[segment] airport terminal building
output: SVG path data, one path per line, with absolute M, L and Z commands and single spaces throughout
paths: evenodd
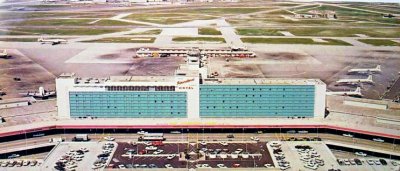
M 56 79 L 57 101 L 59 118 L 97 117 L 102 118 L 191 118 L 195 119 L 202 118 L 243 118 L 294 117 L 323 118 L 325 113 L 325 102 L 326 84 L 317 79 L 283 79 L 261 78 L 216 78 L 208 73 L 208 67 L 201 67 L 203 58 L 189 55 L 186 64 L 181 65 L 176 71 L 174 76 L 113 76 L 101 79 L 91 78 L 80 78 L 73 74 L 63 74 Z
M 102 79 L 95 79 L 91 78 L 85 79 L 77 77 L 73 74 L 63 74 L 56 80 L 57 90 L 57 101 L 59 116 L 61 118 L 93 117 L 104 118 L 220 118 L 279 117 L 324 117 L 325 107 L 325 96 L 326 86 L 322 81 L 314 79 L 277 79 L 255 78 L 211 78 L 201 79 L 197 76 L 119 76 Z

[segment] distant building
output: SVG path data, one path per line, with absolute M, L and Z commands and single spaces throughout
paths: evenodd
M 12 108 L 17 107 L 27 106 L 35 99 L 29 98 L 13 98 L 15 99 L 10 99 L 0 100 L 0 109 Z
M 186 64 L 179 67 L 174 76 L 115 76 L 103 79 L 89 78 L 80 78 L 73 74 L 63 74 L 56 79 L 58 113 L 60 118 L 96 117 L 103 118 L 229 118 L 245 118 L 292 117 L 323 118 L 325 111 L 325 100 L 326 84 L 317 79 L 292 79 L 250 78 L 209 78 L 205 68 L 199 68 L 199 58 L 188 55 Z
M 297 18 L 322 18 L 331 19 L 335 19 L 337 18 L 336 13 L 335 11 L 327 10 L 310 10 L 312 11 L 308 11 L 307 14 L 295 14 L 294 17 Z

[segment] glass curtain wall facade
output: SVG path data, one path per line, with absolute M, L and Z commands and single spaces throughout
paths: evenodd
M 186 92 L 164 92 L 160 91 L 154 92 L 145 92 L 123 91 L 116 92 L 114 91 L 107 91 L 103 92 L 99 91 L 84 91 L 80 92 L 69 92 L 70 110 L 70 114 L 72 118 L 89 116 L 103 118 L 183 118 L 187 117 L 187 97 Z
M 313 85 L 200 85 L 200 117 L 206 118 L 215 117 L 296 117 L 314 117 L 314 97 L 315 89 Z

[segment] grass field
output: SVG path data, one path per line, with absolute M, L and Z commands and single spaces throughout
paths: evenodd
M 214 28 L 199 28 L 198 30 L 198 34 L 203 35 L 222 35 L 220 31 Z
M 51 19 L 47 20 L 27 20 L 20 22 L 15 23 L 14 25 L 27 26 L 77 26 L 88 25 L 88 23 L 93 21 L 95 20 L 89 19 Z
M 250 8 L 240 7 L 230 7 L 224 8 L 220 7 L 217 7 L 213 8 L 199 8 L 195 10 L 190 9 L 180 10 L 179 10 L 175 12 L 186 13 L 194 13 L 201 14 L 216 15 L 223 16 L 235 14 L 243 14 L 256 12 L 266 10 L 272 8 L 264 7 L 254 7 Z
M 90 23 L 97 20 L 93 19 L 52 19 L 42 20 L 37 19 L 33 20 L 27 20 L 20 22 L 18 22 L 11 25 L 30 26 L 91 26 L 89 25 L 103 26 L 143 26 L 143 24 L 130 23 L 128 22 L 118 21 L 106 19 L 102 19 L 96 22 L 92 23 Z
M 143 24 L 133 23 L 126 22 L 113 20 L 106 19 L 102 19 L 90 25 L 105 26 L 129 26 L 127 25 L 132 26 L 144 26 Z
M 298 28 L 276 29 L 256 29 L 258 28 L 250 29 L 241 29 L 237 29 L 237 33 L 241 35 L 254 36 L 276 36 L 280 34 L 278 31 L 288 31 L 293 34 L 297 36 L 312 36 L 335 37 L 356 37 L 355 33 L 356 34 L 363 34 L 367 35 L 371 37 L 400 37 L 400 28 L 344 28 L 340 29 L 334 28 Z
M 35 38 L 0 38 L 0 41 L 11 42 L 35 42 L 38 40 Z
M 98 43 L 152 43 L 156 40 L 155 39 L 154 37 L 112 37 L 110 38 L 106 38 L 94 40 L 87 41 L 83 41 L 81 42 Z
M 123 31 L 127 31 L 127 29 L 90 29 L 82 28 L 76 29 L 78 28 L 72 29 L 49 29 L 45 29 L 41 28 L 43 29 L 14 29 L 8 32 L 5 32 L 4 35 L 40 35 L 44 34 L 51 35 L 94 35 L 110 33 Z
M 174 37 L 172 40 L 176 42 L 196 42 L 194 41 L 203 42 L 218 42 L 225 43 L 225 39 L 224 38 L 216 37 Z
M 127 34 L 130 35 L 158 35 L 163 31 L 160 29 L 152 29 L 154 30 L 150 30 L 142 32 Z
M 33 8 L 58 8 L 69 7 L 72 6 L 68 4 L 66 5 L 58 5 L 52 4 L 46 5 L 48 4 L 44 4 L 40 5 L 30 5 L 26 7 Z
M 257 43 L 268 44 L 302 44 L 321 45 L 337 45 L 350 46 L 352 45 L 348 43 L 340 40 L 332 39 L 322 39 L 328 42 L 316 42 L 311 39 L 307 38 L 241 38 L 242 41 L 246 43 L 252 43 L 259 44 Z
M 207 16 L 198 14 L 172 13 L 154 13 L 150 14 L 144 13 L 140 13 L 142 14 L 133 14 L 126 17 L 124 19 L 142 21 L 147 22 L 161 24 L 168 24 L 166 25 L 174 24 L 191 21 L 194 20 L 200 20 L 215 19 L 216 17 Z
M 358 39 L 358 41 L 368 44 L 376 46 L 400 46 L 400 43 L 390 40 L 380 39 Z
M 278 31 L 280 30 L 274 29 L 243 29 L 237 28 L 239 29 L 236 29 L 237 34 L 241 35 L 250 36 L 283 36 L 283 34 Z
M 279 11 L 275 11 L 267 13 L 267 15 L 294 15 L 294 14 L 286 10 L 277 10 Z

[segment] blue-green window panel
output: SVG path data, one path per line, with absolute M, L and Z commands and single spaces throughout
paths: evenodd
M 187 104 L 186 106 L 187 97 L 185 92 L 70 92 L 70 109 L 71 117 L 89 116 L 119 118 L 135 117 L 142 118 L 146 118 L 150 117 L 155 118 L 168 118 L 172 117 L 181 118 L 187 117 Z
M 299 116 L 312 117 L 314 114 L 314 93 L 315 91 L 314 86 L 310 85 L 200 85 L 200 113 L 201 117 L 278 117 Z

